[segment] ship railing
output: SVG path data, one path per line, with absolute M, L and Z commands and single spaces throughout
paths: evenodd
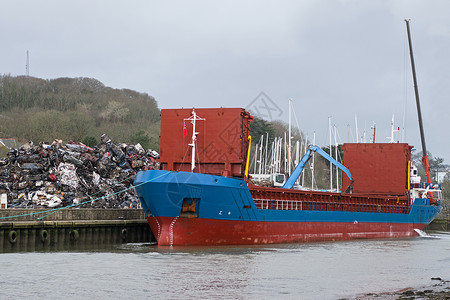
M 420 187 L 422 189 L 427 189 L 432 190 L 432 189 L 436 190 L 440 190 L 442 189 L 442 185 L 439 183 L 432 183 L 420 182 L 419 188 Z
M 415 188 L 411 189 L 411 194 L 412 202 L 414 198 L 430 198 L 441 199 L 442 197 L 442 190 L 438 188 L 433 188 L 427 187 L 429 188 Z
M 282 210 L 315 211 L 331 211 L 354 212 L 365 212 L 388 213 L 408 214 L 409 210 L 409 207 L 398 205 L 389 205 L 367 204 L 344 203 L 328 202 L 299 201 L 291 200 L 283 200 L 261 199 L 254 199 L 257 209 L 268 210 Z

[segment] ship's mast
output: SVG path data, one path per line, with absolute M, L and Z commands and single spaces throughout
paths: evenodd
M 375 143 L 376 131 L 376 123 L 374 123 L 372 128 L 370 129 L 373 129 L 373 138 L 372 143 Z
M 413 78 L 416 102 L 418 117 L 420 133 L 421 137 L 422 149 L 422 161 L 424 165 L 425 172 L 427 179 L 427 183 L 431 183 L 431 178 L 429 168 L 429 163 L 428 152 L 427 154 L 425 139 L 422 119 L 418 88 L 416 75 L 414 59 L 410 31 L 409 23 L 410 19 L 405 19 L 407 30 L 408 39 L 410 54 Z
M 389 143 L 395 143 L 394 134 L 396 132 L 400 131 L 400 128 L 394 129 L 394 114 L 393 114 L 391 122 L 391 136 L 386 138 L 390 139 L 389 140 Z
M 196 145 L 196 137 L 199 133 L 200 132 L 196 132 L 196 121 L 205 120 L 204 118 L 199 117 L 196 113 L 194 108 L 193 107 L 192 114 L 189 118 L 183 120 L 190 120 L 193 125 L 192 142 L 188 145 L 192 148 L 191 167 L 191 172 L 194 172 L 195 166 Z

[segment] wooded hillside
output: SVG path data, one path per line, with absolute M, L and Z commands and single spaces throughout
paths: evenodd
M 49 80 L 23 76 L 15 77 L 3 74 L 0 78 L 0 137 L 7 138 L 16 138 L 20 140 L 32 140 L 36 143 L 43 141 L 50 142 L 54 139 L 81 141 L 88 145 L 94 145 L 98 143 L 101 135 L 106 132 L 114 141 L 129 143 L 140 143 L 146 148 L 159 149 L 159 131 L 160 111 L 154 98 L 145 93 L 141 93 L 127 89 L 114 89 L 106 86 L 96 79 L 88 78 L 61 78 Z

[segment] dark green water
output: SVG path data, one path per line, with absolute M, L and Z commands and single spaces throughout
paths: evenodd
M 371 292 L 395 291 L 407 287 L 419 287 L 431 284 L 431 277 L 439 277 L 450 281 L 450 234 L 438 233 L 439 239 L 419 238 L 388 240 L 373 240 L 304 244 L 240 247 L 159 248 L 148 244 L 125 244 L 102 249 L 93 249 L 82 251 L 36 252 L 0 254 L 1 275 L 0 280 L 0 299 L 232 299 L 336 299 L 356 296 Z

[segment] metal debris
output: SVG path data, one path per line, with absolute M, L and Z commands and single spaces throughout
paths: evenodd
M 51 143 L 41 143 L 37 145 L 30 141 L 16 149 L 11 147 L 6 158 L 0 158 L 0 194 L 7 194 L 7 208 L 52 208 L 68 206 L 87 208 L 140 208 L 140 203 L 133 188 L 129 189 L 137 172 L 141 170 L 158 169 L 160 164 L 156 161 L 160 155 L 152 149 L 145 150 L 141 145 L 114 144 L 105 133 L 101 138 L 101 143 L 92 148 L 80 143 L 70 141 L 65 144 L 60 140 L 55 140 Z

